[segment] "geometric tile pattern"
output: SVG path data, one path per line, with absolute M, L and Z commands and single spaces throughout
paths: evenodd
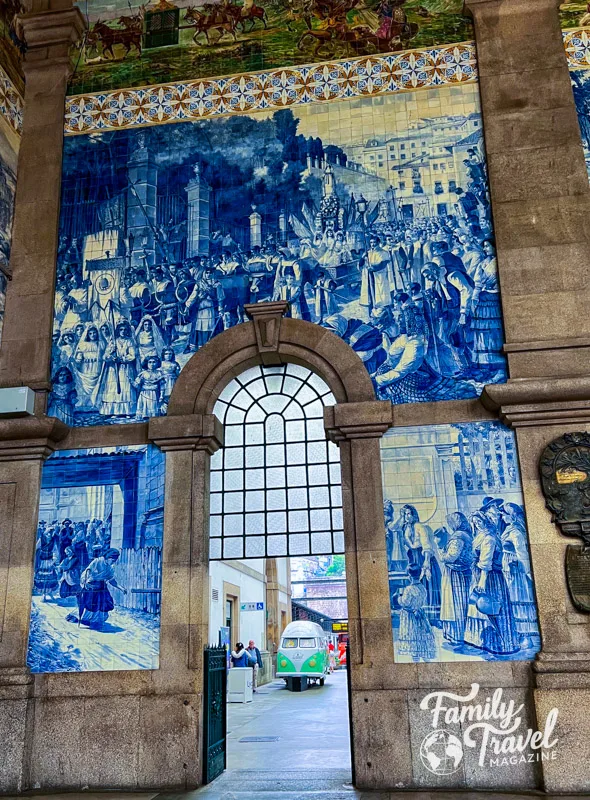
M 6 120 L 11 127 L 20 135 L 22 127 L 23 100 L 16 88 L 4 70 L 0 66 L 0 113 Z
M 476 81 L 476 60 L 474 43 L 463 44 L 410 51 L 380 57 L 373 56 L 301 67 L 286 68 L 216 79 L 201 80 L 69 97 L 66 101 L 65 134 L 74 134 L 193 120 L 208 117 L 280 108 L 349 98 L 374 96 L 449 85 L 463 84 Z
M 568 30 L 563 32 L 565 49 L 569 68 L 573 69 L 590 67 L 590 29 L 583 29 Z

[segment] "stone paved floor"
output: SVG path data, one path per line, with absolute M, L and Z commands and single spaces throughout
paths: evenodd
M 103 793 L 28 795 L 29 800 L 523 800 L 540 797 L 551 800 L 559 799 L 539 793 L 515 794 L 491 792 L 401 792 L 383 793 L 355 790 L 351 783 L 347 701 L 345 672 L 337 672 L 321 687 L 314 687 L 303 693 L 289 693 L 281 680 L 261 687 L 251 704 L 230 704 L 228 711 L 228 770 L 210 785 L 196 791 L 180 793 Z M 244 743 L 239 740 L 246 736 L 279 736 L 276 742 Z M 575 797 L 590 797 L 589 793 Z M 558 800 L 573 800 L 563 796 Z

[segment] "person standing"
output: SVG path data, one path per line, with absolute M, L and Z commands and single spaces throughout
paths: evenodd
M 252 684 L 253 688 L 253 692 L 257 692 L 257 679 L 258 671 L 263 668 L 263 664 L 260 651 L 256 646 L 254 640 L 250 640 L 246 651 L 251 659 L 253 674 L 253 680 Z

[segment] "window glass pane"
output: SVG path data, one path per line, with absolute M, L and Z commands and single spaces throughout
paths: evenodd
M 281 395 L 267 395 L 259 400 L 261 407 L 268 413 L 281 413 L 290 400 L 288 397 Z
M 264 425 L 259 423 L 246 424 L 246 444 L 264 444 Z
M 333 506 L 340 506 L 342 503 L 342 492 L 340 486 L 332 486 L 330 490 L 331 502 Z
M 246 489 L 260 489 L 264 488 L 265 484 L 265 473 L 263 469 L 251 469 L 246 471 L 245 475 L 246 481 Z
M 330 554 L 332 551 L 332 547 L 331 534 L 328 532 L 324 532 L 320 533 L 312 533 L 311 535 L 312 553 L 317 554 Z
M 306 434 L 305 433 L 305 423 L 301 420 L 295 420 L 286 422 L 286 441 L 293 442 L 305 441 Z
M 209 528 L 211 537 L 216 537 L 221 536 L 222 532 L 222 518 L 219 516 L 215 516 L 211 515 Z
M 265 448 L 264 446 L 250 446 L 246 448 L 246 467 L 260 467 L 264 466 Z
M 225 538 L 223 541 L 223 554 L 224 558 L 234 559 L 243 557 L 243 538 Z
M 226 492 L 224 495 L 224 513 L 237 513 L 243 511 L 243 504 L 244 500 L 242 492 Z
M 271 468 L 267 470 L 267 488 L 281 488 L 285 486 L 286 482 L 285 469 L 280 467 L 278 468 Z
M 331 526 L 330 513 L 329 509 L 321 509 L 319 510 L 311 510 L 310 515 L 311 529 L 316 530 L 329 529 Z
M 225 425 L 225 437 L 224 441 L 226 447 L 234 445 L 243 445 L 243 434 L 244 428 L 240 425 Z
M 229 536 L 242 535 L 243 531 L 243 515 L 224 515 L 223 520 L 223 532 L 224 536 Z
M 303 466 L 299 466 L 295 467 L 288 467 L 287 471 L 288 475 L 288 486 L 303 486 L 307 485 L 307 469 Z
M 317 394 L 309 385 L 304 385 L 297 394 L 296 397 L 297 401 L 302 405 L 305 406 L 312 403 L 317 400 Z M 306 416 L 308 416 L 308 410 L 309 409 L 305 408 Z M 319 401 L 321 406 L 321 401 Z
M 311 487 L 309 490 L 310 504 L 310 508 L 314 509 L 328 507 L 330 503 L 329 491 L 327 487 Z
M 245 540 L 245 557 L 255 558 L 258 557 L 264 557 L 265 553 L 265 536 L 248 536 Z
M 267 533 L 279 533 L 286 532 L 287 528 L 287 516 L 285 512 L 267 512 Z
M 285 445 L 281 444 L 282 445 L 267 445 L 266 450 L 266 462 L 267 466 L 282 466 L 285 462 Z
M 308 531 L 309 527 L 308 510 L 302 511 L 290 511 L 288 515 L 289 529 L 290 532 Z
M 230 406 L 227 411 L 224 422 L 229 425 L 230 424 L 239 424 L 243 423 L 245 415 L 243 410 Z
M 266 518 L 264 513 L 250 513 L 245 515 L 245 529 L 246 535 L 260 535 L 265 533 L 266 529 Z
M 221 559 L 222 555 L 222 539 L 210 539 L 210 550 L 209 554 L 211 560 Z
M 323 420 L 323 414 L 324 406 L 320 399 L 312 401 L 313 402 L 304 404 L 304 412 L 307 419 L 317 418 Z
M 210 466 L 211 470 L 218 470 L 222 468 L 223 450 L 221 449 L 212 454 L 210 462 Z
M 326 452 L 326 442 L 312 442 L 307 445 L 307 457 L 309 463 L 323 463 L 327 461 Z
M 308 534 L 292 534 L 288 536 L 289 552 L 290 556 L 310 554 L 310 540 Z
M 267 414 L 259 405 L 254 405 L 248 412 L 246 416 L 246 420 L 247 424 L 264 422 L 266 418 Z
M 343 526 L 343 513 L 342 508 L 334 508 L 332 511 L 332 529 L 341 529 Z
M 238 469 L 243 467 L 243 448 L 224 448 L 224 468 L 227 469 L 238 468 Z
M 302 407 L 293 399 L 285 408 L 282 413 L 283 417 L 287 420 L 293 420 L 304 419 L 305 415 Z
M 249 392 L 245 389 L 241 389 L 234 397 L 232 400 L 232 406 L 236 407 L 245 411 L 250 408 L 254 401 L 252 397 Z
M 269 557 L 274 556 L 287 556 L 287 539 L 286 535 L 271 535 L 267 537 L 267 553 Z
M 307 425 L 307 440 L 320 440 L 325 441 L 326 437 L 325 429 L 323 422 L 323 418 L 319 419 L 312 419 L 308 420 Z
M 310 374 L 310 370 L 297 364 L 289 363 L 286 369 L 287 374 L 292 375 L 304 379 L 308 379 Z
M 341 484 L 341 477 L 340 464 L 330 464 L 330 483 Z
M 302 509 L 307 508 L 308 504 L 307 493 L 307 488 L 291 489 L 288 490 L 288 505 L 290 509 Z
M 328 483 L 328 473 L 326 465 L 310 465 L 308 469 L 309 479 L 309 485 L 316 485 L 321 484 L 323 485 Z
M 299 648 L 316 648 L 316 642 L 315 638 L 311 638 L 307 637 L 303 638 L 303 637 L 299 639 Z
M 283 393 L 291 397 L 295 396 L 295 395 L 302 386 L 302 381 L 292 376 L 286 375 L 283 386 Z
M 334 553 L 340 553 L 344 552 L 345 548 L 344 543 L 344 535 L 343 531 L 336 531 L 333 533 Z
M 213 492 L 217 491 L 221 491 L 222 487 L 222 473 L 215 471 L 210 473 L 210 490 Z
M 287 502 L 286 491 L 283 489 L 279 490 L 272 490 L 267 492 L 267 510 L 285 510 Z
M 225 491 L 237 491 L 243 489 L 244 481 L 244 473 L 240 470 L 227 470 L 223 472 L 224 478 L 224 487 Z
M 266 435 L 265 440 L 267 445 L 271 444 L 274 442 L 281 442 L 285 441 L 285 428 L 283 418 L 276 414 L 272 414 L 267 419 L 265 425 L 265 433 Z
M 213 492 L 210 496 L 210 514 L 220 514 L 222 511 L 222 494 L 213 494 Z
M 283 638 L 282 643 L 282 648 L 287 649 L 293 649 L 297 648 L 298 643 L 298 639 L 296 638 Z
M 338 472 L 340 471 L 340 452 L 338 446 L 332 442 L 328 442 L 328 457 L 330 462 L 337 462 Z
M 267 373 L 265 377 L 266 381 L 267 390 L 269 394 L 276 393 L 280 393 L 282 388 L 283 378 L 282 374 L 278 375 L 269 374 Z
M 267 394 L 266 386 L 261 376 L 256 380 L 248 383 L 247 388 L 249 393 L 255 398 L 259 398 Z
M 300 464 L 306 464 L 306 447 L 304 443 L 300 444 L 289 444 L 286 446 L 287 454 L 287 464 L 291 465 Z
M 246 511 L 259 511 L 264 510 L 265 493 L 262 491 L 249 491 L 245 493 L 246 495 L 245 505 Z

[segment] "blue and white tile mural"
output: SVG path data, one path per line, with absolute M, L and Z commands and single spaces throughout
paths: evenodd
M 382 440 L 382 459 L 387 550 L 395 657 L 398 662 L 504 660 L 529 660 L 541 648 L 514 434 L 498 422 L 469 423 L 392 429 Z
M 574 96 L 587 168 L 590 175 L 590 69 L 578 69 L 569 71 L 572 83 L 572 88 Z
M 145 445 L 56 452 L 44 463 L 40 501 L 29 641 L 28 664 L 32 672 L 156 669 L 159 663 L 159 644 L 165 457 L 156 447 Z
M 66 138 L 52 368 L 53 384 L 50 412 L 73 425 L 122 423 L 164 414 L 178 373 L 191 355 L 222 330 L 244 321 L 243 304 L 274 299 L 289 300 L 290 315 L 327 327 L 348 342 L 364 361 L 380 397 L 398 403 L 476 397 L 484 384 L 506 380 L 501 316 L 477 86 L 472 84 L 368 98 L 121 131 Z

